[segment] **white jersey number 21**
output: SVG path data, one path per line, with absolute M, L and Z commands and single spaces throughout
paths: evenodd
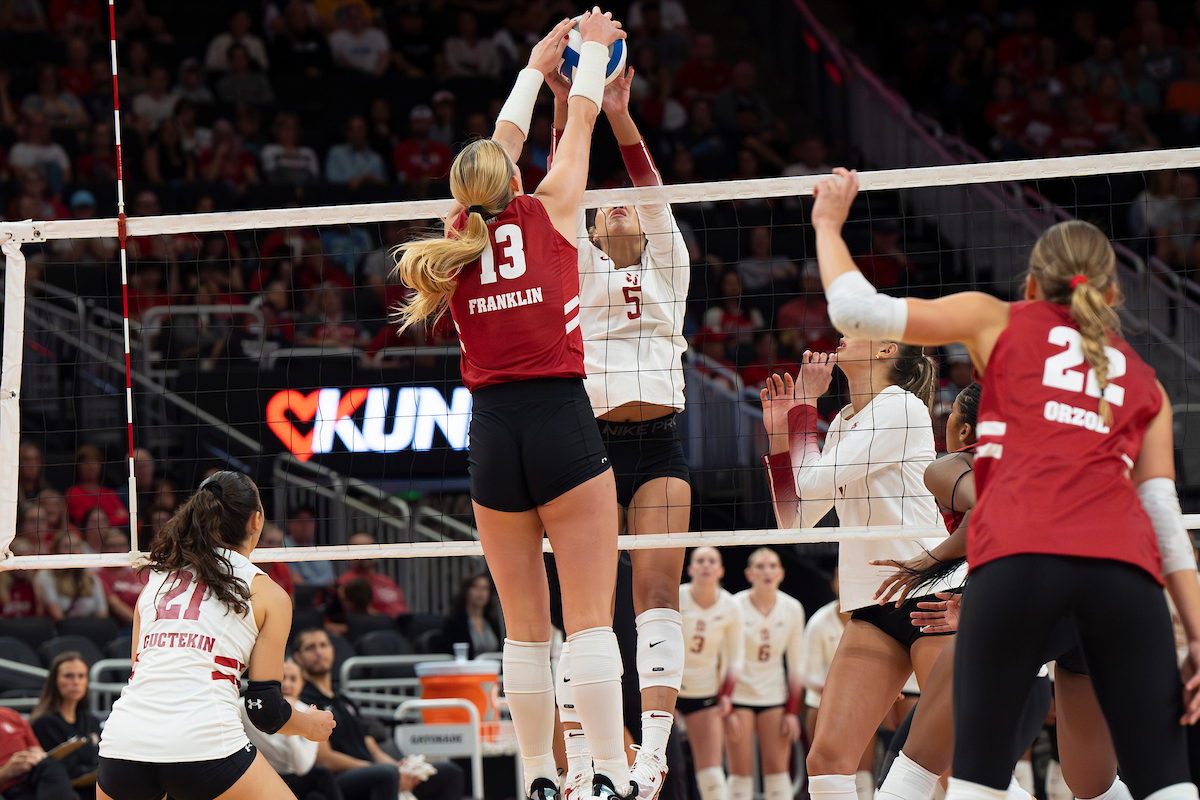
M 1075 368 L 1087 362 L 1082 349 L 1082 337 L 1079 331 L 1065 326 L 1056 326 L 1049 331 L 1048 343 L 1068 348 L 1046 360 L 1043 377 L 1043 385 L 1072 392 L 1083 392 L 1090 397 L 1101 398 L 1101 393 L 1093 369 L 1087 369 L 1086 375 Z M 1103 397 L 1114 406 L 1122 406 L 1126 390 L 1112 381 L 1126 374 L 1127 364 L 1126 356 L 1117 349 L 1105 346 L 1105 352 L 1109 360 L 1108 381 Z
M 516 279 L 526 272 L 526 262 L 523 250 L 523 236 L 519 225 L 510 223 L 498 227 L 495 232 L 495 240 L 498 247 L 502 246 L 502 256 L 507 262 L 502 260 L 499 265 L 499 277 L 506 279 Z M 491 246 L 486 246 L 480 255 L 481 271 L 481 284 L 486 285 L 497 282 L 497 267 Z

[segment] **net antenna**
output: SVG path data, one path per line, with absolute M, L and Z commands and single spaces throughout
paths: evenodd
M 125 379 L 128 452 L 128 474 L 130 545 L 131 559 L 138 553 L 137 496 L 135 465 L 131 354 L 131 341 L 129 319 L 128 273 L 125 201 L 124 197 L 121 117 L 119 101 L 117 48 L 114 0 L 109 0 L 110 42 L 110 55 L 113 93 L 117 204 L 117 235 L 119 246 L 123 318 L 123 341 L 125 365 Z

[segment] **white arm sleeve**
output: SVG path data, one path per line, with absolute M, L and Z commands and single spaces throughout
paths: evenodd
M 829 318 L 835 328 L 849 337 L 888 341 L 902 341 L 907 321 L 907 301 L 880 294 L 857 269 L 843 274 L 831 283 L 826 290 Z
M 1197 565 L 1191 539 L 1184 525 L 1174 482 L 1167 478 L 1152 478 L 1138 485 L 1138 495 L 1146 512 L 1150 519 L 1157 538 L 1162 561 L 1162 575 L 1185 570 L 1195 570 Z
M 513 88 L 496 121 L 507 121 L 519 128 L 527 138 L 533 111 L 544 77 L 538 70 L 527 67 L 519 73 Z

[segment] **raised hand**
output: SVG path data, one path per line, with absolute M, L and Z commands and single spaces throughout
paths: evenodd
M 811 215 L 811 222 L 814 227 L 829 226 L 839 228 L 846 221 L 853 201 L 858 191 L 859 182 L 857 172 L 835 167 L 833 176 L 823 179 L 814 188 L 815 201 Z
M 802 402 L 815 405 L 818 398 L 824 395 L 828 390 L 831 381 L 833 369 L 836 365 L 837 359 L 836 353 L 817 353 L 806 350 L 802 357 L 795 398 Z
M 783 375 L 775 374 L 768 379 L 765 387 L 759 392 L 763 407 L 763 420 L 766 431 L 772 443 L 770 450 L 772 454 L 787 451 L 788 421 L 788 412 L 797 405 L 795 394 L 796 386 L 792 377 L 785 373 Z
M 550 72 L 545 74 L 545 79 L 555 98 L 556 103 L 561 103 L 565 105 L 568 101 L 571 84 L 556 68 Z
M 601 12 L 597 5 L 589 12 L 585 13 L 580 21 L 580 34 L 584 42 L 598 42 L 607 47 L 615 41 L 627 37 L 620 22 L 613 19 L 611 12 Z
M 531 50 L 528 67 L 537 70 L 547 76 L 557 70 L 562 60 L 562 54 L 566 47 L 568 33 L 574 24 L 571 19 L 565 19 L 560 22 Z
M 602 109 L 607 116 L 625 115 L 629 113 L 630 90 L 634 72 L 633 67 L 628 67 L 623 74 L 611 81 L 605 88 L 602 103 Z

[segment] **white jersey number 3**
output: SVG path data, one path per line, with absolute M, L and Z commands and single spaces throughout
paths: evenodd
M 1100 398 L 1101 394 L 1094 370 L 1088 369 L 1086 374 L 1076 369 L 1086 362 L 1082 347 L 1082 337 L 1079 331 L 1065 326 L 1056 326 L 1049 331 L 1048 343 L 1068 348 L 1046 360 L 1043 377 L 1043 385 L 1072 392 L 1083 392 L 1089 397 Z M 1109 363 L 1108 377 L 1109 382 L 1104 391 L 1104 398 L 1113 405 L 1122 406 L 1126 390 L 1112 381 L 1126 374 L 1127 364 L 1126 357 L 1117 349 L 1105 346 L 1105 350 Z
M 502 260 L 499 265 L 499 277 L 506 279 L 515 279 L 526 273 L 526 262 L 523 250 L 523 236 L 519 225 L 510 223 L 498 227 L 495 232 L 495 240 L 498 247 L 503 244 L 502 251 Z M 481 285 L 487 285 L 497 282 L 497 266 L 492 248 L 488 245 L 480 255 L 481 269 Z

